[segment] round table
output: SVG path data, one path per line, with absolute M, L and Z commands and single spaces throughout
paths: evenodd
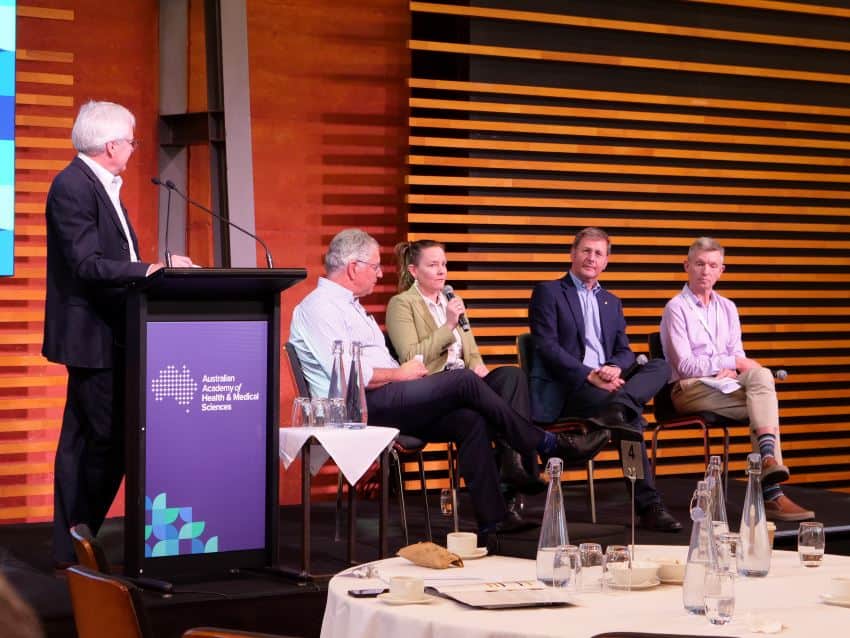
M 416 575 L 426 579 L 426 586 L 435 579 L 523 580 L 535 578 L 535 561 L 496 556 L 466 562 L 463 569 L 435 570 L 418 567 L 401 558 L 393 558 L 373 563 L 378 569 L 379 579 L 356 578 L 343 572 L 331 579 L 321 633 L 322 638 L 480 638 L 491 636 L 525 638 L 540 636 L 588 638 L 602 632 L 620 631 L 727 636 L 764 635 L 751 632 L 752 621 L 762 618 L 781 621 L 785 627 L 778 635 L 783 638 L 824 638 L 849 635 L 850 609 L 821 603 L 819 594 L 827 591 L 830 576 L 850 574 L 850 557 L 826 554 L 819 568 L 800 567 L 796 552 L 774 551 L 770 571 L 766 578 L 738 578 L 736 582 L 736 607 L 733 621 L 727 626 L 713 626 L 702 616 L 689 615 L 682 606 L 682 585 L 666 585 L 628 592 L 620 591 L 577 595 L 574 606 L 490 611 L 470 608 L 441 597 L 430 604 L 393 606 L 376 599 L 356 599 L 347 594 L 348 590 L 386 586 L 386 580 L 395 575 Z M 687 548 L 682 546 L 637 546 L 636 558 L 669 557 L 685 559 Z

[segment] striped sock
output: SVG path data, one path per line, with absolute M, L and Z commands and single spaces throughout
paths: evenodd
M 763 498 L 764 502 L 772 501 L 776 499 L 783 494 L 782 490 L 778 484 L 773 485 L 763 489 Z
M 760 453 L 763 458 L 769 456 L 775 456 L 776 436 L 771 433 L 765 433 L 758 436 L 758 444 Z

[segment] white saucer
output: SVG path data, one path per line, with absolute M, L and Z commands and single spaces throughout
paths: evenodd
M 399 598 L 394 596 L 391 593 L 388 592 L 377 595 L 377 599 L 385 603 L 392 605 L 424 604 L 428 604 L 435 601 L 436 597 L 423 593 L 422 598 L 416 599 Z
M 612 582 L 609 583 L 612 588 L 620 590 L 629 590 L 627 589 L 638 590 L 652 588 L 657 586 L 662 582 L 657 578 L 651 580 L 636 584 L 632 584 L 629 588 L 629 585 L 622 585 L 616 584 Z
M 466 560 L 472 560 L 481 558 L 487 555 L 488 551 L 486 547 L 478 547 L 472 552 L 468 554 L 457 554 L 461 559 Z
M 839 606 L 846 607 L 850 607 L 850 599 L 845 599 L 839 598 L 831 594 L 825 593 L 820 594 L 821 603 L 822 602 L 826 604 Z
M 661 584 L 665 584 L 682 585 L 683 583 L 683 579 L 659 579 Z

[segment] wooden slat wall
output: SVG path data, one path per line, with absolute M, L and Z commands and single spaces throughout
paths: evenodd
M 784 453 L 792 469 L 792 481 L 850 490 L 850 175 L 850 11 L 826 5 L 746 0 L 702 0 L 660 3 L 615 3 L 590 1 L 476 0 L 472 2 L 412 2 L 408 203 L 409 237 L 439 239 L 447 244 L 452 282 L 466 299 L 482 350 L 491 364 L 515 363 L 514 336 L 527 330 L 527 303 L 534 283 L 560 277 L 568 266 L 568 244 L 575 232 L 588 224 L 606 228 L 615 246 L 603 284 L 624 299 L 634 350 L 646 352 L 646 334 L 657 330 L 663 305 L 686 281 L 681 264 L 691 240 L 706 233 L 720 239 L 728 253 L 720 290 L 738 302 L 749 355 L 791 374 L 779 387 Z M 667 433 L 662 450 L 661 475 L 702 472 L 701 450 L 693 432 Z M 732 470 L 741 470 L 749 443 L 745 428 L 734 429 Z M 602 475 L 619 476 L 613 453 L 605 452 Z
M 0 284 L 0 523 L 44 519 L 52 514 L 52 465 L 64 401 L 65 372 L 63 367 L 50 364 L 40 356 L 44 297 L 46 244 L 44 218 L 44 200 L 49 184 L 49 176 L 65 165 L 72 150 L 69 138 L 74 115 L 72 94 L 74 54 L 66 51 L 32 50 L 24 38 L 19 38 L 17 55 L 16 138 L 16 255 L 15 276 Z M 18 22 L 29 21 L 47 24 L 73 22 L 74 11 L 25 6 L 18 4 Z

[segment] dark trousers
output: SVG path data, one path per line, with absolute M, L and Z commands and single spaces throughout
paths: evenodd
M 487 385 L 524 419 L 531 421 L 531 415 L 528 379 L 522 369 L 512 366 L 500 366 L 491 370 L 483 379 Z M 523 466 L 529 474 L 536 475 L 540 472 L 537 460 L 537 450 L 529 452 L 517 450 L 521 454 Z M 512 452 L 503 447 L 514 448 L 497 433 L 491 431 L 492 436 L 497 442 L 497 459 L 502 460 L 500 456 Z M 513 488 L 503 485 L 501 489 L 506 490 L 505 494 L 513 496 Z
M 531 425 L 527 415 L 523 416 L 502 399 L 486 382 L 469 369 L 462 369 L 437 373 L 417 380 L 391 383 L 366 392 L 370 424 L 396 427 L 402 432 L 430 442 L 455 442 L 458 447 L 458 464 L 471 496 L 479 526 L 484 526 L 501 521 L 506 512 L 504 502 L 499 490 L 499 477 L 493 455 L 488 428 L 505 439 L 511 447 L 524 454 L 534 452 L 544 436 L 542 430 Z
M 124 433 L 121 424 L 123 412 L 121 401 L 123 382 L 114 372 L 120 369 L 93 369 L 68 366 L 67 397 L 55 460 L 53 549 L 54 559 L 59 562 L 76 562 L 69 528 L 75 524 L 86 523 L 95 535 L 102 524 L 119 488 L 124 472 Z
M 670 374 L 670 366 L 662 359 L 652 359 L 635 371 L 618 391 L 611 393 L 586 382 L 567 398 L 562 417 L 587 417 L 596 415 L 609 404 L 619 404 L 624 410 L 627 418 L 634 425 L 644 430 L 647 424 L 642 416 L 643 408 L 668 381 Z M 647 454 L 645 442 L 641 439 L 640 444 L 644 478 L 635 482 L 635 508 L 639 513 L 652 505 L 661 502 L 661 498 L 655 486 Z M 622 453 L 617 430 L 612 430 L 612 438 Z M 626 485 L 630 488 L 631 482 L 624 478 Z

